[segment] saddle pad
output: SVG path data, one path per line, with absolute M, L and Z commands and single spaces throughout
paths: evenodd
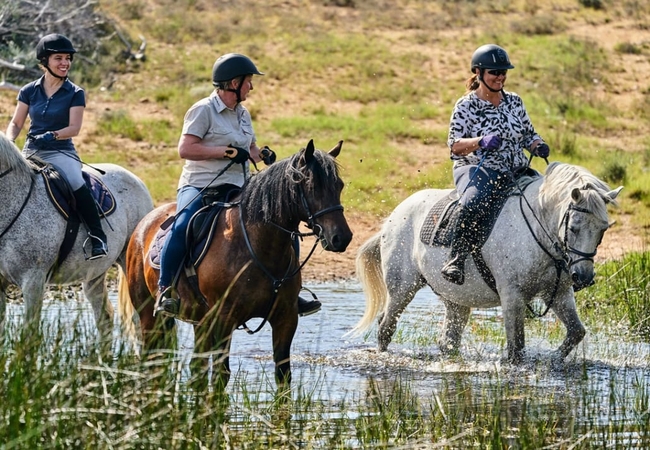
M 457 208 L 458 202 L 457 190 L 452 192 L 437 202 L 431 209 L 427 215 L 420 231 L 420 238 L 423 243 L 433 246 L 450 246 L 452 242 L 458 218 Z

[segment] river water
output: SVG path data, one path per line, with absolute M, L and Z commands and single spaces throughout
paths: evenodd
M 378 386 L 389 388 L 399 380 L 407 380 L 412 391 L 423 398 L 431 398 L 444 391 L 446 399 L 457 397 L 464 402 L 469 394 L 474 402 L 487 400 L 505 386 L 513 404 L 521 400 L 515 393 L 548 404 L 548 408 L 557 412 L 567 408 L 567 403 L 574 405 L 568 415 L 582 414 L 574 399 L 582 396 L 584 418 L 574 416 L 574 420 L 606 425 L 614 420 L 627 421 L 650 413 L 641 409 L 647 408 L 650 380 L 650 345 L 626 339 L 618 332 L 588 332 L 584 342 L 561 364 L 556 364 L 550 355 L 564 336 L 564 329 L 551 313 L 534 326 L 526 326 L 526 357 L 523 364 L 514 366 L 503 361 L 505 342 L 500 308 L 475 311 L 464 334 L 460 356 L 452 359 L 442 357 L 434 342 L 445 310 L 431 290 L 421 290 L 400 319 L 394 341 L 383 354 L 376 351 L 375 329 L 366 336 L 352 338 L 345 336 L 361 317 L 365 307 L 363 292 L 356 282 L 332 282 L 308 286 L 324 304 L 319 313 L 301 319 L 292 347 L 293 387 L 297 386 L 320 400 L 333 403 L 363 397 L 363 393 Z M 267 324 L 259 333 L 252 335 L 237 330 L 233 338 L 230 361 L 233 374 L 228 388 L 234 399 L 238 397 L 237 380 L 244 380 L 247 391 L 255 391 L 255 386 L 270 393 L 274 387 L 270 328 Z M 82 327 L 94 332 L 92 313 L 87 302 L 76 300 L 45 302 L 43 318 L 54 327 Z M 181 356 L 190 357 L 193 347 L 193 332 L 190 324 L 178 323 Z M 8 319 L 14 322 L 22 317 L 22 304 L 8 304 Z M 251 321 L 248 325 L 253 330 L 259 322 Z M 110 293 L 111 301 L 116 302 L 116 293 Z

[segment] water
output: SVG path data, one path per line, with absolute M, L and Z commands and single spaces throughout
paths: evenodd
M 444 310 L 436 296 L 429 290 L 420 291 L 400 319 L 395 338 L 387 353 L 376 352 L 375 329 L 366 337 L 352 338 L 345 336 L 363 315 L 365 301 L 360 286 L 354 282 L 317 284 L 308 286 L 323 303 L 322 312 L 301 319 L 292 346 L 293 386 L 321 401 L 333 404 L 362 399 L 378 390 L 391 391 L 401 382 L 407 382 L 411 391 L 434 404 L 447 414 L 471 404 L 489 403 L 497 396 L 514 411 L 524 408 L 533 398 L 538 412 L 569 418 L 573 421 L 601 425 L 640 420 L 649 415 L 650 345 L 623 339 L 616 329 L 611 333 L 589 333 L 582 344 L 561 364 L 550 357 L 564 335 L 564 329 L 551 314 L 540 320 L 526 322 L 526 357 L 522 364 L 515 366 L 504 362 L 505 344 L 500 308 L 475 311 L 464 334 L 460 356 L 452 359 L 442 357 L 435 344 Z M 232 374 L 228 390 L 235 401 L 242 395 L 240 386 L 245 385 L 247 392 L 260 392 L 271 397 L 274 391 L 271 331 L 268 323 L 258 334 L 250 335 L 244 331 L 235 331 L 230 357 Z M 51 327 L 51 333 L 70 333 L 71 346 L 81 334 L 70 331 L 81 328 L 91 338 L 95 333 L 92 312 L 88 303 L 73 296 L 69 301 L 46 301 L 43 311 L 44 322 Z M 179 322 L 180 353 L 187 361 L 193 349 L 193 331 L 190 325 Z M 9 304 L 8 319 L 14 323 L 21 320 L 22 304 Z M 254 330 L 259 321 L 250 321 L 247 325 Z M 439 393 L 444 393 L 445 403 L 439 403 Z M 110 293 L 111 302 L 116 302 L 116 293 Z M 354 416 L 355 410 L 344 413 Z

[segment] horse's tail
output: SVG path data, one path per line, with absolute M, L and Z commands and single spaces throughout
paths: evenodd
M 370 327 L 377 316 L 381 312 L 385 309 L 387 298 L 387 290 L 381 267 L 381 251 L 380 247 L 381 239 L 381 234 L 377 233 L 359 248 L 356 259 L 356 273 L 364 291 L 366 300 L 366 308 L 363 316 L 360 320 L 348 334 L 353 335 L 359 335 Z
M 121 266 L 118 265 L 119 270 L 118 287 L 118 313 L 121 323 L 122 336 L 129 342 L 135 346 L 137 339 L 137 333 L 134 320 L 135 318 L 136 312 L 131 300 L 125 273 Z

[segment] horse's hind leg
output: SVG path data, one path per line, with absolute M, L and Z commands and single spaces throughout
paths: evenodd
M 94 279 L 83 283 L 83 290 L 85 295 L 92 307 L 97 328 L 99 332 L 100 343 L 107 344 L 109 349 L 112 341 L 114 309 L 108 298 L 108 294 L 105 283 L 106 273 Z
M 443 324 L 439 341 L 439 346 L 442 353 L 447 354 L 453 354 L 457 353 L 460 346 L 461 338 L 470 316 L 471 308 L 451 302 L 445 299 L 441 298 L 445 306 L 446 310 L 445 318 Z
M 388 294 L 388 299 L 386 308 L 379 323 L 378 334 L 378 347 L 379 351 L 386 351 L 389 344 L 396 329 L 397 321 L 406 307 L 413 299 L 415 295 L 424 285 L 423 280 L 404 281 L 403 274 L 393 276 L 389 273 L 386 274 L 386 283 Z

